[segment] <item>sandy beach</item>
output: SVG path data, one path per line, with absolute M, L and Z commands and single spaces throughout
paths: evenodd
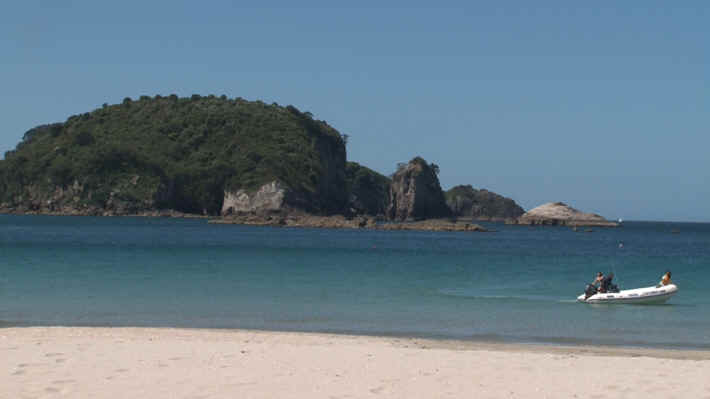
M 7 398 L 238 398 L 637 398 L 710 398 L 710 352 L 596 347 L 569 347 L 427 340 L 412 338 L 378 337 L 258 331 L 139 328 L 33 327 L 0 329 L 0 398 Z

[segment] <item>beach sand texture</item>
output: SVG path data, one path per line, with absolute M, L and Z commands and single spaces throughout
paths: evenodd
M 0 398 L 259 398 L 616 398 L 710 398 L 710 353 L 706 351 L 688 351 L 586 347 L 564 347 L 425 340 L 413 338 L 377 337 L 257 331 L 141 328 L 31 327 L 0 329 Z

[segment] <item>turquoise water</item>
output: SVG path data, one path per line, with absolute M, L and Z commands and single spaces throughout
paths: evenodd
M 710 224 L 629 222 L 619 229 L 597 229 L 592 233 L 573 232 L 570 228 L 490 225 L 496 233 L 447 233 L 274 228 L 207 224 L 205 220 L 145 218 L 109 218 L 0 215 L 0 326 L 33 325 L 164 326 L 314 331 L 566 344 L 599 344 L 710 349 Z M 614 272 L 622 289 L 653 285 L 668 268 L 681 291 L 665 306 L 582 305 L 574 301 L 597 271 Z

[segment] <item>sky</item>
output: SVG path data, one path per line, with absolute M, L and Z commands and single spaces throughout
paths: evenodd
M 573 7 L 569 1 L 535 2 L 355 2 L 350 6 L 338 6 L 333 2 L 282 2 L 178 1 L 54 1 L 17 1 L 4 5 L 0 20 L 0 155 L 14 148 L 26 131 L 37 125 L 67 120 L 68 116 L 143 95 L 223 95 L 298 107 L 349 135 L 348 158 L 389 176 L 400 162 L 419 156 L 438 165 L 443 189 L 464 183 L 512 198 L 527 210 L 550 201 L 561 201 L 586 212 L 595 212 L 612 219 L 710 222 L 710 3 L 703 1 L 669 2 L 653 1 L 595 2 Z

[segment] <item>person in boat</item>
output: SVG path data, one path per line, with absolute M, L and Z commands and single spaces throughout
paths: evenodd
M 602 272 L 598 272 L 594 281 L 592 284 L 594 286 L 600 285 L 602 280 L 603 280 L 604 276 Z
M 608 274 L 608 275 L 602 277 L 598 291 L 601 293 L 605 293 L 609 292 L 612 285 L 611 282 L 614 276 L 613 272 Z
M 671 271 L 667 271 L 662 277 L 660 283 L 659 281 L 658 287 L 667 285 L 672 284 L 671 277 Z
M 603 281 L 604 276 L 602 272 L 598 272 L 596 276 L 594 281 L 592 283 L 588 284 L 585 290 L 585 300 L 591 296 L 599 292 L 597 285 L 601 285 L 602 279 Z

